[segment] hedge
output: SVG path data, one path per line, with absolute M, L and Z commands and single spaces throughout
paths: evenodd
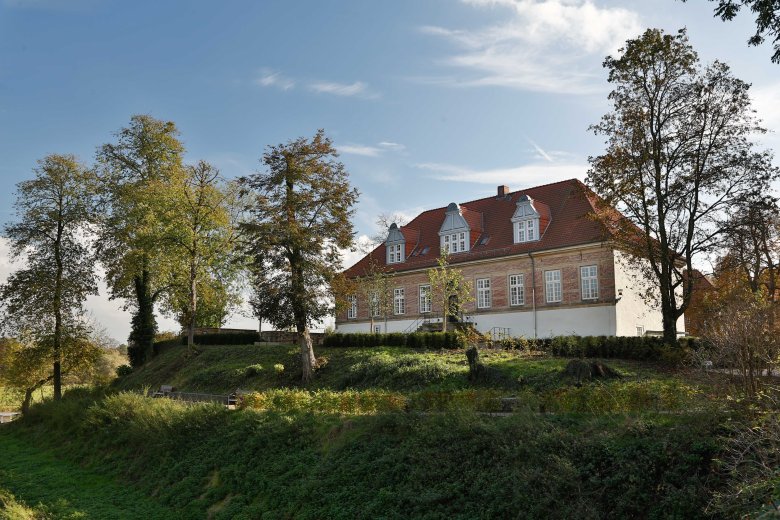
M 464 337 L 454 332 L 417 332 L 413 333 L 388 333 L 384 334 L 356 333 L 338 333 L 326 334 L 323 341 L 323 347 L 344 347 L 349 348 L 391 346 L 404 346 L 412 348 L 445 349 L 457 349 L 466 347 Z
M 251 344 L 261 340 L 259 332 L 235 332 L 233 333 L 216 333 L 196 334 L 193 342 L 197 345 L 244 345 Z M 173 346 L 183 345 L 187 345 L 187 336 L 181 336 L 176 338 L 155 342 L 153 345 L 153 354 L 156 355 L 162 351 Z
M 675 364 L 689 360 L 691 351 L 700 348 L 699 340 L 695 338 L 681 338 L 676 345 L 666 345 L 661 337 L 640 336 L 555 336 L 557 337 L 532 339 L 524 338 L 507 338 L 499 343 L 504 348 L 531 351 L 540 351 L 557 357 L 580 357 L 615 358 L 667 362 Z M 448 332 L 419 333 L 400 333 L 376 334 L 363 333 L 353 334 L 333 333 L 325 335 L 323 347 L 353 347 L 404 346 L 412 348 L 447 349 L 465 348 L 465 339 L 456 333 Z
M 680 338 L 676 344 L 669 345 L 664 342 L 663 338 L 654 336 L 558 336 L 549 338 L 528 339 L 524 338 L 509 338 L 501 342 L 503 348 L 541 351 L 554 356 L 563 357 L 580 357 L 613 358 L 668 362 L 676 364 L 690 360 L 691 352 L 701 347 L 700 340 L 692 337 Z

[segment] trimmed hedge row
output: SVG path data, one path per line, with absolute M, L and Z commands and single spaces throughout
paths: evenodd
M 454 332 L 417 332 L 413 333 L 388 333 L 384 334 L 356 333 L 338 333 L 326 334 L 323 341 L 323 347 L 346 347 L 351 348 L 389 346 L 402 346 L 413 348 L 444 349 L 458 349 L 466 347 L 464 337 Z
M 235 333 L 214 333 L 198 334 L 194 336 L 194 343 L 197 345 L 244 345 L 251 344 L 261 340 L 259 332 L 237 332 Z M 176 338 L 155 342 L 153 345 L 153 354 L 156 355 L 165 349 L 174 346 L 183 345 L 187 344 L 187 336 L 181 336 Z
M 529 340 L 523 338 L 503 340 L 502 344 L 506 348 L 541 351 L 557 357 L 581 357 L 614 358 L 677 363 L 683 362 L 689 359 L 691 351 L 700 347 L 699 342 L 694 338 L 682 338 L 675 344 L 670 345 L 665 343 L 662 337 L 646 336 L 557 336 L 557 337 L 533 339 Z
M 556 336 L 558 337 L 531 339 L 525 338 L 508 338 L 499 342 L 503 348 L 530 351 L 540 351 L 557 357 L 582 357 L 613 358 L 680 363 L 689 359 L 691 351 L 700 348 L 700 341 L 695 338 L 681 338 L 676 345 L 666 345 L 661 337 L 601 336 Z M 323 345 L 327 347 L 358 347 L 403 346 L 414 348 L 445 349 L 466 348 L 465 340 L 462 336 L 452 332 L 445 333 L 435 332 L 431 333 L 346 334 L 340 333 L 326 334 Z

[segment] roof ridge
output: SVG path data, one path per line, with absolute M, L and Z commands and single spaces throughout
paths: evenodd
M 532 187 L 513 191 L 508 193 L 510 196 L 514 194 L 534 189 L 542 188 L 559 184 L 575 182 L 582 183 L 578 178 L 574 178 L 567 179 Z M 495 195 L 485 197 L 464 202 L 456 203 L 460 206 L 497 198 Z M 410 223 L 418 218 L 425 213 L 438 211 L 447 208 L 447 206 L 443 206 L 434 208 L 420 212 L 414 217 Z M 481 212 L 467 207 L 465 209 L 479 213 Z M 408 227 L 409 223 L 406 224 Z

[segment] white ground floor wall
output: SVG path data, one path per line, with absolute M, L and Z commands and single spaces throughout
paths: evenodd
M 616 335 L 616 309 L 614 305 L 595 305 L 591 306 L 568 308 L 542 309 L 536 310 L 536 324 L 534 324 L 534 312 L 531 310 L 483 313 L 467 316 L 468 320 L 474 323 L 480 332 L 489 333 L 495 328 L 509 329 L 508 334 L 514 337 L 546 337 L 562 335 Z M 388 319 L 375 321 L 375 326 L 380 327 L 379 332 L 404 332 L 415 326 L 416 319 Z M 336 331 L 342 333 L 366 333 L 371 332 L 369 321 L 343 322 L 336 324 Z

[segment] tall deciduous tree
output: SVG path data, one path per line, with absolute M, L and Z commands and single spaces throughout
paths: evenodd
M 394 273 L 390 272 L 385 265 L 376 262 L 374 258 L 370 257 L 368 266 L 363 276 L 356 280 L 356 289 L 362 300 L 366 302 L 369 316 L 370 333 L 375 333 L 375 319 L 379 317 L 386 317 L 392 313 L 393 309 L 392 281 L 394 277 Z
M 169 239 L 173 246 L 172 263 L 174 269 L 170 290 L 165 293 L 165 308 L 177 316 L 187 334 L 188 344 L 191 348 L 194 343 L 194 332 L 197 325 L 203 326 L 205 317 L 210 319 L 212 325 L 215 320 L 221 323 L 229 311 L 228 307 L 238 301 L 236 282 L 239 272 L 239 266 L 233 253 L 236 246 L 237 186 L 222 181 L 218 170 L 203 160 L 194 165 L 186 167 L 184 182 L 174 187 L 173 196 L 176 203 L 171 209 L 175 214 L 168 218 L 171 223 Z M 201 308 L 200 303 L 205 297 L 206 305 Z
M 771 154 L 754 152 L 750 135 L 761 130 L 754 117 L 748 92 L 749 85 L 732 76 L 727 64 L 716 62 L 703 68 L 683 29 L 676 35 L 668 35 L 657 29 L 650 29 L 636 39 L 629 40 L 618 58 L 608 57 L 604 63 L 614 88 L 609 96 L 614 109 L 591 129 L 606 137 L 606 153 L 590 159 L 589 184 L 605 203 L 597 212 L 618 246 L 630 252 L 647 277 L 658 283 L 665 341 L 676 342 L 676 323 L 689 304 L 694 278 L 683 274 L 691 271 L 695 258 L 713 251 L 723 230 L 723 219 L 744 198 L 765 187 L 776 172 L 771 165 Z M 617 207 L 627 219 L 617 218 L 611 207 Z
M 76 340 L 86 296 L 97 293 L 94 254 L 88 239 L 95 220 L 95 181 L 93 173 L 84 167 L 71 155 L 50 155 L 40 161 L 34 179 L 18 183 L 16 204 L 17 220 L 6 225 L 4 232 L 10 241 L 12 257 L 23 258 L 26 265 L 12 274 L 4 285 L 0 286 L 0 301 L 5 312 L 3 319 L 4 328 L 16 336 L 24 335 L 37 353 L 34 359 L 50 361 L 53 368 L 49 377 L 43 377 L 44 382 L 53 381 L 55 400 L 62 397 L 62 366 L 63 352 Z
M 173 249 L 170 240 L 174 202 L 176 189 L 183 181 L 182 155 L 184 151 L 175 123 L 157 120 L 148 115 L 132 116 L 129 126 L 118 131 L 115 142 L 103 145 L 99 150 L 97 156 L 101 169 L 102 183 L 106 213 L 101 226 L 99 257 L 106 270 L 106 277 L 112 298 L 125 298 L 133 309 L 129 352 L 131 363 L 136 366 L 142 363 L 151 348 L 156 330 L 155 304 L 168 286 L 167 273 L 173 272 L 171 266 Z
M 431 299 L 433 307 L 442 309 L 442 331 L 446 332 L 449 319 L 460 315 L 466 304 L 474 300 L 472 283 L 465 279 L 460 269 L 454 268 L 450 266 L 447 252 L 443 249 L 437 261 L 437 267 L 428 270 L 428 277 L 431 288 Z
M 780 5 L 777 0 L 708 0 L 719 3 L 714 11 L 715 16 L 720 18 L 724 21 L 729 21 L 734 19 L 742 8 L 746 7 L 755 15 L 756 31 L 754 35 L 748 39 L 748 44 L 752 46 L 761 45 L 765 40 L 765 35 L 772 37 L 774 52 L 771 59 L 773 63 L 780 63 Z
M 727 230 L 723 242 L 723 254 L 720 264 L 721 269 L 735 269 L 741 273 L 748 288 L 755 294 L 762 290 L 770 302 L 780 303 L 780 208 L 772 198 L 764 196 L 759 199 L 746 201 L 734 210 L 727 221 Z
M 340 250 L 353 245 L 353 228 L 350 220 L 359 193 L 349 185 L 347 170 L 337 159 L 338 155 L 329 138 L 320 129 L 312 139 L 301 138 L 268 148 L 263 157 L 265 172 L 242 178 L 240 182 L 249 196 L 248 219 L 240 225 L 246 236 L 246 252 L 249 258 L 254 294 L 252 304 L 256 314 L 280 329 L 294 327 L 298 334 L 301 352 L 303 381 L 311 380 L 316 362 L 308 327 L 330 313 L 330 284 L 341 268 Z

